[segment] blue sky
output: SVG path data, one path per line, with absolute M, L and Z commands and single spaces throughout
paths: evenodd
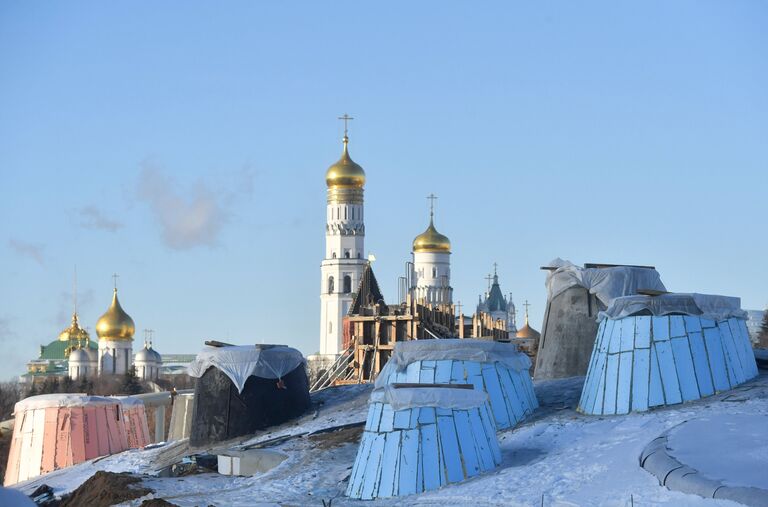
M 498 262 L 503 291 L 531 301 L 531 322 L 540 329 L 546 297 L 541 266 L 557 256 L 575 261 L 655 264 L 669 289 L 741 296 L 745 308 L 761 308 L 768 303 L 766 196 L 768 189 L 768 6 L 762 1 L 596 2 L 438 2 L 334 3 L 64 2 L 49 4 L 7 0 L 0 7 L 0 341 L 7 354 L 0 378 L 12 376 L 69 322 L 73 266 L 78 268 L 81 319 L 90 329 L 109 303 L 113 272 L 118 272 L 121 301 L 140 329 L 153 328 L 160 352 L 196 352 L 209 337 L 239 343 L 284 342 L 311 354 L 318 349 L 320 264 L 324 243 L 325 169 L 339 157 L 342 128 L 336 116 L 352 114 L 350 154 L 366 169 L 367 249 L 376 255 L 375 271 L 391 302 L 414 236 L 427 226 L 427 193 L 438 194 L 436 226 L 453 241 L 452 272 L 455 298 L 474 305 L 493 262 Z

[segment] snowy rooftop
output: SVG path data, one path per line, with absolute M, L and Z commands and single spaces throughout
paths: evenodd
M 474 505 L 540 505 L 555 506 L 592 505 L 630 505 L 630 496 L 636 505 L 713 506 L 734 506 L 738 504 L 724 500 L 712 500 L 665 489 L 656 478 L 638 465 L 639 456 L 650 441 L 688 421 L 702 420 L 702 424 L 691 425 L 688 434 L 669 437 L 680 453 L 714 474 L 723 469 L 715 464 L 722 454 L 742 455 L 735 462 L 743 469 L 766 470 L 768 455 L 764 451 L 744 453 L 745 437 L 761 442 L 751 450 L 763 449 L 768 436 L 767 427 L 750 426 L 748 435 L 735 432 L 732 438 L 719 438 L 717 447 L 710 445 L 712 428 L 704 421 L 717 421 L 718 427 L 726 428 L 749 416 L 768 415 L 768 373 L 763 372 L 758 378 L 731 391 L 694 402 L 629 415 L 604 417 L 579 415 L 575 410 L 584 378 L 538 382 L 535 387 L 541 405 L 532 418 L 513 429 L 498 433 L 504 461 L 495 472 L 420 495 L 368 502 L 352 501 L 342 495 L 356 454 L 360 430 L 354 427 L 340 432 L 310 435 L 323 428 L 364 421 L 370 386 L 353 386 L 328 389 L 312 395 L 319 408 L 300 420 L 251 437 L 247 443 L 278 441 L 271 449 L 288 454 L 288 459 L 272 471 L 252 477 L 231 477 L 211 473 L 177 478 L 146 477 L 143 485 L 156 491 L 155 495 L 178 505 L 320 505 L 322 500 L 333 499 L 333 505 Z M 144 451 L 130 451 L 62 470 L 17 486 L 28 494 L 43 482 L 53 487 L 58 494 L 73 490 L 97 470 L 149 473 L 153 461 L 164 451 L 163 447 Z M 304 435 L 282 441 L 276 437 Z M 140 499 L 125 505 L 140 505 Z M 738 482 L 733 476 L 720 478 Z

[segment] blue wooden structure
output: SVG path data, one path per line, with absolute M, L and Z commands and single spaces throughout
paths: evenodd
M 480 391 L 455 387 L 423 385 L 423 386 L 398 388 L 391 386 L 375 390 L 371 398 L 367 420 L 350 477 L 346 494 L 353 499 L 373 499 L 408 495 L 436 489 L 447 484 L 459 482 L 495 468 L 501 463 L 501 454 L 496 434 L 496 428 L 487 403 L 487 395 Z
M 616 300 L 606 313 L 614 313 L 616 318 L 606 317 L 600 323 L 578 410 L 586 414 L 601 415 L 626 414 L 632 411 L 644 411 L 654 406 L 669 405 L 694 400 L 728 390 L 756 376 L 758 372 L 747 330 L 745 318 L 737 303 L 723 306 L 721 302 L 739 299 L 697 295 L 669 295 L 651 299 L 646 296 L 633 296 Z
M 393 355 L 376 380 L 376 387 L 397 383 L 472 384 L 475 389 L 487 392 L 495 424 L 499 430 L 509 429 L 526 417 L 531 415 L 538 405 L 529 371 L 531 364 L 530 359 L 512 344 L 472 339 L 441 339 L 398 342 Z

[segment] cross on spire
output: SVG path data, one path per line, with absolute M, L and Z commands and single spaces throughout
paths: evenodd
M 353 120 L 355 119 L 346 113 L 342 116 L 337 118 L 340 120 L 344 121 L 344 138 L 346 139 L 348 136 L 348 121 Z
M 430 195 L 426 197 L 430 202 L 430 218 L 433 218 L 434 214 L 434 207 L 435 201 L 439 198 L 432 193 Z
M 77 273 L 76 264 L 74 268 L 73 290 L 74 315 L 77 315 Z
M 528 300 L 526 299 L 523 305 L 525 308 L 525 320 L 526 326 L 528 323 L 528 310 L 529 306 L 531 306 L 528 302 Z
M 498 265 L 495 261 L 493 264 L 494 272 L 494 276 L 497 276 L 497 269 Z
M 488 274 L 485 278 L 488 283 L 488 292 L 490 292 L 491 284 L 493 277 L 492 275 Z
M 112 276 L 114 285 L 114 289 L 116 292 L 117 288 L 117 280 L 119 277 L 120 276 L 116 273 L 115 272 Z

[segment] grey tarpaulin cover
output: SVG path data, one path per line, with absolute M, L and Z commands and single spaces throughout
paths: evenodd
M 377 377 L 375 384 L 377 388 L 384 386 L 391 371 L 402 371 L 410 364 L 416 361 L 453 360 L 459 360 L 474 361 L 483 363 L 498 362 L 513 370 L 519 371 L 528 370 L 531 365 L 530 358 L 522 352 L 518 351 L 516 345 L 485 340 L 471 339 L 426 339 L 424 340 L 412 340 L 396 343 L 393 354 Z
M 636 294 L 638 289 L 648 289 L 662 291 L 666 291 L 659 274 L 655 269 L 622 266 L 602 268 L 583 268 L 558 258 L 550 262 L 548 266 L 558 268 L 547 275 L 546 284 L 550 301 L 570 287 L 579 286 L 586 288 L 604 304 L 608 306 L 614 298 L 627 295 Z
M 371 393 L 370 401 L 390 404 L 395 411 L 419 407 L 436 407 L 440 408 L 464 410 L 475 408 L 480 406 L 488 400 L 488 395 L 483 391 L 468 389 L 429 387 L 407 388 L 396 388 L 392 385 L 388 385 L 382 388 L 377 388 Z
M 639 313 L 649 313 L 655 316 L 661 316 L 673 314 L 679 314 L 692 315 L 719 321 L 733 317 L 741 319 L 747 319 L 747 313 L 740 308 L 740 298 L 727 296 L 698 294 L 671 293 L 657 296 L 647 296 L 641 295 L 627 296 L 614 299 L 605 312 L 601 312 L 599 318 L 607 317 L 613 319 L 618 319 Z
M 249 376 L 254 376 L 270 379 L 280 378 L 292 371 L 305 361 L 304 357 L 298 350 L 285 346 L 277 346 L 265 348 L 252 345 L 248 346 L 205 347 L 188 366 L 188 372 L 190 376 L 200 378 L 210 366 L 214 366 L 228 376 L 241 393 Z

